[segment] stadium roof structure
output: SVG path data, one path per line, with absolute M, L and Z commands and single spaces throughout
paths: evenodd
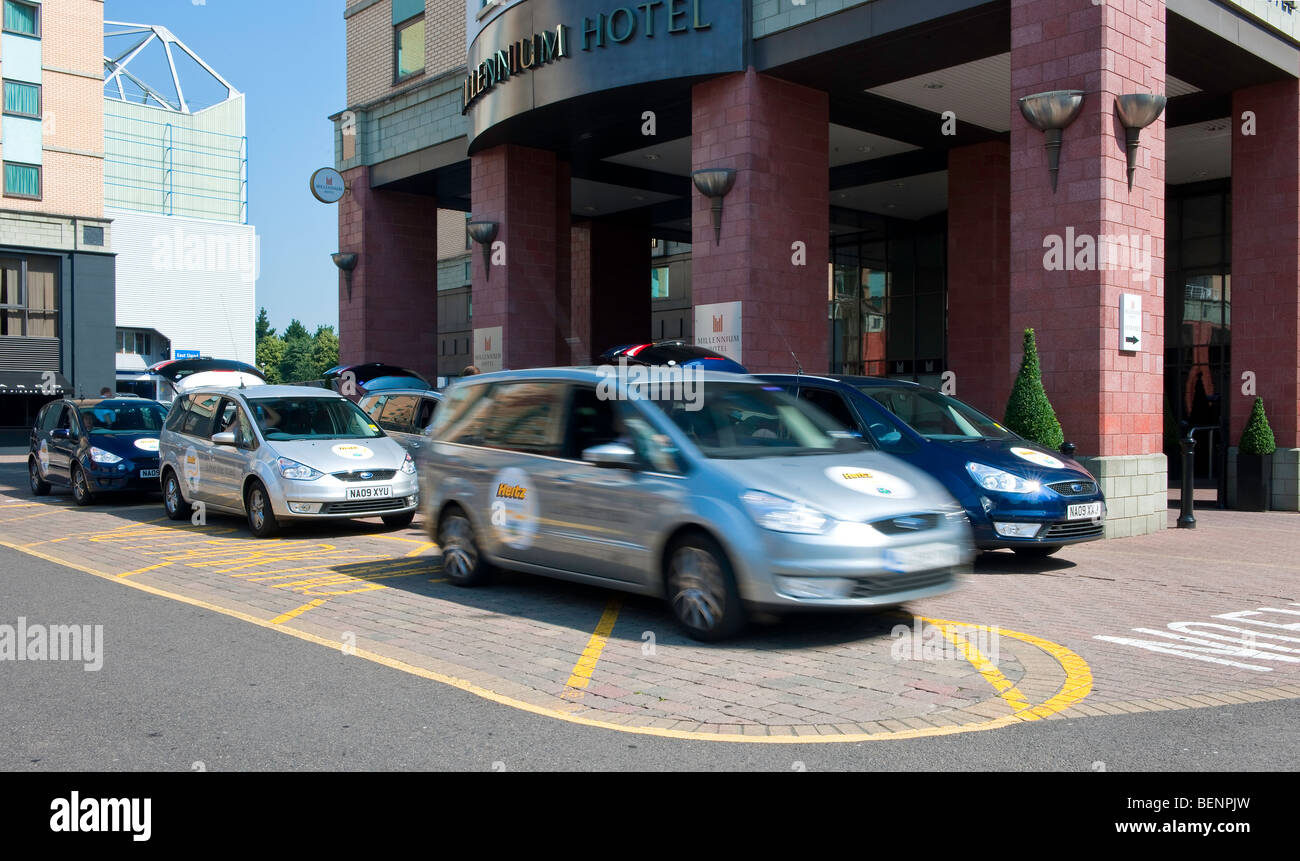
M 104 21 L 104 94 L 107 98 L 150 106 L 177 113 L 191 114 L 240 96 L 240 92 L 164 26 Z

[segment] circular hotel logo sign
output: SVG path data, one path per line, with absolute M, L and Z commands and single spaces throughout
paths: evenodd
M 859 466 L 834 466 L 826 469 L 824 473 L 829 479 L 840 485 L 855 491 L 884 498 L 907 499 L 914 497 L 916 492 L 910 484 L 900 478 L 873 468 L 866 468 Z
M 317 170 L 312 174 L 310 182 L 311 192 L 319 201 L 329 204 L 337 203 L 343 195 L 346 189 L 346 184 L 340 172 L 333 168 L 326 167 Z
M 1023 447 L 1014 447 L 1009 450 L 1017 456 L 1027 461 L 1043 467 L 1054 468 L 1061 468 L 1064 466 L 1063 462 L 1048 454 L 1035 450 Z

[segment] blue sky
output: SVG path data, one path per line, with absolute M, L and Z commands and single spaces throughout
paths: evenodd
M 338 0 L 106 0 L 105 20 L 165 26 L 245 96 L 248 145 L 249 222 L 257 227 L 261 251 L 260 276 L 257 283 L 257 304 L 266 307 L 273 326 L 282 331 L 295 316 L 313 331 L 318 324 L 337 326 L 337 272 L 328 255 L 337 250 L 337 205 L 320 204 L 309 192 L 309 176 L 316 168 L 333 165 L 332 125 L 326 118 L 346 107 L 343 3 Z

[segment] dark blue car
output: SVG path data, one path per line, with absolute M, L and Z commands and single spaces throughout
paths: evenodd
M 167 416 L 167 409 L 157 401 L 134 398 L 55 400 L 42 409 L 30 434 L 29 481 L 32 494 L 47 495 L 53 486 L 69 486 L 78 505 L 90 505 L 98 494 L 120 491 L 160 491 L 158 437 Z
M 730 358 L 714 351 L 678 340 L 617 346 L 606 351 L 599 357 L 602 363 L 617 364 L 622 357 L 631 365 L 697 367 L 705 371 L 716 371 L 743 374 L 748 373 L 744 367 Z
M 1072 458 L 1025 440 L 974 408 L 938 391 L 906 381 L 850 376 L 762 375 L 798 397 L 811 402 L 849 428 L 857 431 L 884 451 L 904 459 L 939 479 L 964 507 L 971 522 L 977 546 L 982 549 L 1009 548 L 1024 556 L 1048 556 L 1066 545 L 1102 538 L 1105 512 L 1104 497 L 1095 478 Z

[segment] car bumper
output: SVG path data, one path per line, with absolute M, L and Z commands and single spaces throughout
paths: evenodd
M 747 567 L 740 586 L 743 599 L 754 607 L 778 611 L 829 609 L 855 610 L 891 606 L 952 591 L 960 585 L 959 575 L 969 570 L 974 552 L 967 526 L 955 524 L 916 533 L 904 539 L 886 539 L 863 532 L 863 524 L 841 523 L 827 535 L 800 535 L 763 531 L 763 558 L 747 556 Z
M 100 464 L 92 462 L 82 464 L 90 489 L 94 493 L 134 491 L 139 492 L 161 492 L 158 462 L 124 461 L 119 464 Z M 152 470 L 152 475 L 146 477 L 141 473 Z
M 995 508 L 986 514 L 982 512 L 976 517 L 972 517 L 975 545 L 982 550 L 1042 546 L 1061 546 L 1098 540 L 1104 537 L 1104 526 L 1107 510 L 1104 499 L 1099 496 L 1089 499 L 1069 499 L 1070 503 L 1102 503 L 1102 513 L 1099 518 L 1068 520 L 1065 505 L 1038 510 Z M 1031 537 L 1019 537 L 1000 534 L 996 527 L 997 523 L 1031 524 L 1039 526 L 1037 534 Z
M 314 482 L 283 480 L 268 488 L 274 513 L 278 519 L 306 520 L 327 519 L 343 519 L 388 516 L 414 511 L 419 507 L 419 492 L 417 478 L 399 473 L 399 478 L 372 486 L 340 481 L 329 475 Z M 347 492 L 351 489 L 365 489 L 369 487 L 384 487 L 390 490 L 390 496 L 350 499 Z

